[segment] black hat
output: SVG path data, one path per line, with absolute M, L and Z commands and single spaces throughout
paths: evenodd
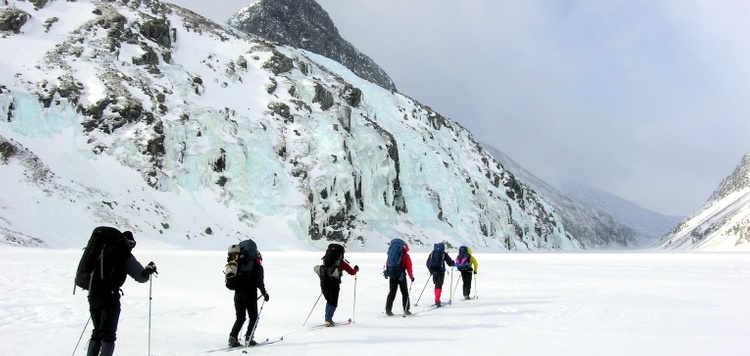
M 135 247 L 136 246 L 136 242 L 132 233 L 133 232 L 128 231 L 124 231 L 123 234 L 126 237 L 130 244 L 131 249 Z

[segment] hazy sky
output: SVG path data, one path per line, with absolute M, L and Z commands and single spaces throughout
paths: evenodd
M 744 154 L 750 151 L 750 32 L 746 23 L 750 15 L 750 2 L 739 0 L 374 0 L 317 0 L 332 18 L 342 36 L 381 66 L 391 77 L 401 91 L 471 130 L 477 139 L 499 149 L 543 179 L 569 177 L 617 195 L 660 213 L 686 216 L 699 209 L 722 180 L 732 172 Z M 170 1 L 221 22 L 255 0 L 175 0 Z

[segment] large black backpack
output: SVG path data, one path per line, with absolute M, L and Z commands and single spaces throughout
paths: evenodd
M 344 245 L 333 243 L 328 246 L 322 260 L 324 264 L 315 266 L 314 269 L 315 273 L 322 279 L 331 280 L 340 280 L 341 276 L 340 264 L 343 260 L 345 250 Z
M 440 272 L 444 270 L 444 257 L 445 247 L 444 243 L 436 243 L 433 250 L 428 257 L 426 264 L 429 271 L 434 274 Z
M 126 277 L 125 263 L 131 254 L 130 242 L 117 228 L 102 226 L 94 229 L 79 263 L 75 278 L 75 285 L 85 290 L 94 291 L 110 291 L 117 290 L 124 284 Z
M 244 276 L 249 276 L 255 266 L 255 262 L 259 255 L 256 243 L 252 239 L 248 239 L 236 244 L 229 246 L 227 256 L 227 263 L 225 266 L 225 286 L 231 290 L 236 290 L 240 285 L 245 284 L 245 280 Z
M 387 259 L 383 273 L 385 278 L 396 278 L 400 279 L 404 273 L 403 262 L 404 248 L 406 244 L 402 239 L 396 238 L 391 241 L 387 253 Z

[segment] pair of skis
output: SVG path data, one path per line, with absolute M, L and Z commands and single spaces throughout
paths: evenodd
M 334 322 L 333 326 L 327 326 L 324 324 L 320 324 L 310 327 L 309 330 L 314 330 L 329 327 L 333 327 L 349 325 L 353 323 L 352 319 L 350 318 L 345 321 L 339 322 Z
M 249 345 L 233 346 L 216 349 L 207 351 L 207 353 L 211 353 L 223 351 L 227 351 L 243 350 L 243 353 L 247 353 L 246 349 L 254 347 L 269 345 L 277 343 L 284 340 L 284 336 L 274 339 L 268 338 L 260 342 L 258 342 L 254 345 Z
M 440 308 L 453 305 L 452 304 L 452 301 L 450 301 L 446 303 L 443 303 L 439 306 L 436 305 L 438 304 L 433 304 L 428 307 L 429 308 L 424 309 L 414 312 L 412 312 L 412 315 L 415 315 L 427 312 Z
M 255 345 L 249 346 L 244 346 L 226 347 L 207 351 L 207 353 L 213 353 L 222 351 L 231 352 L 229 351 L 243 350 L 242 353 L 247 353 L 247 349 L 249 348 L 274 344 L 284 340 L 284 336 L 273 339 L 268 338 L 260 342 Z M 333 327 L 343 326 L 352 324 L 353 322 L 351 318 L 341 322 L 334 322 Z M 319 324 L 306 329 L 309 331 L 326 328 L 327 326 L 324 324 Z

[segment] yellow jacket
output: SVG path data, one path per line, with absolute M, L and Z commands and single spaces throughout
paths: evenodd
M 471 264 L 472 268 L 475 273 L 478 272 L 478 263 L 476 259 L 474 257 L 471 248 L 467 247 L 467 251 L 470 257 L 470 259 L 469 263 Z

